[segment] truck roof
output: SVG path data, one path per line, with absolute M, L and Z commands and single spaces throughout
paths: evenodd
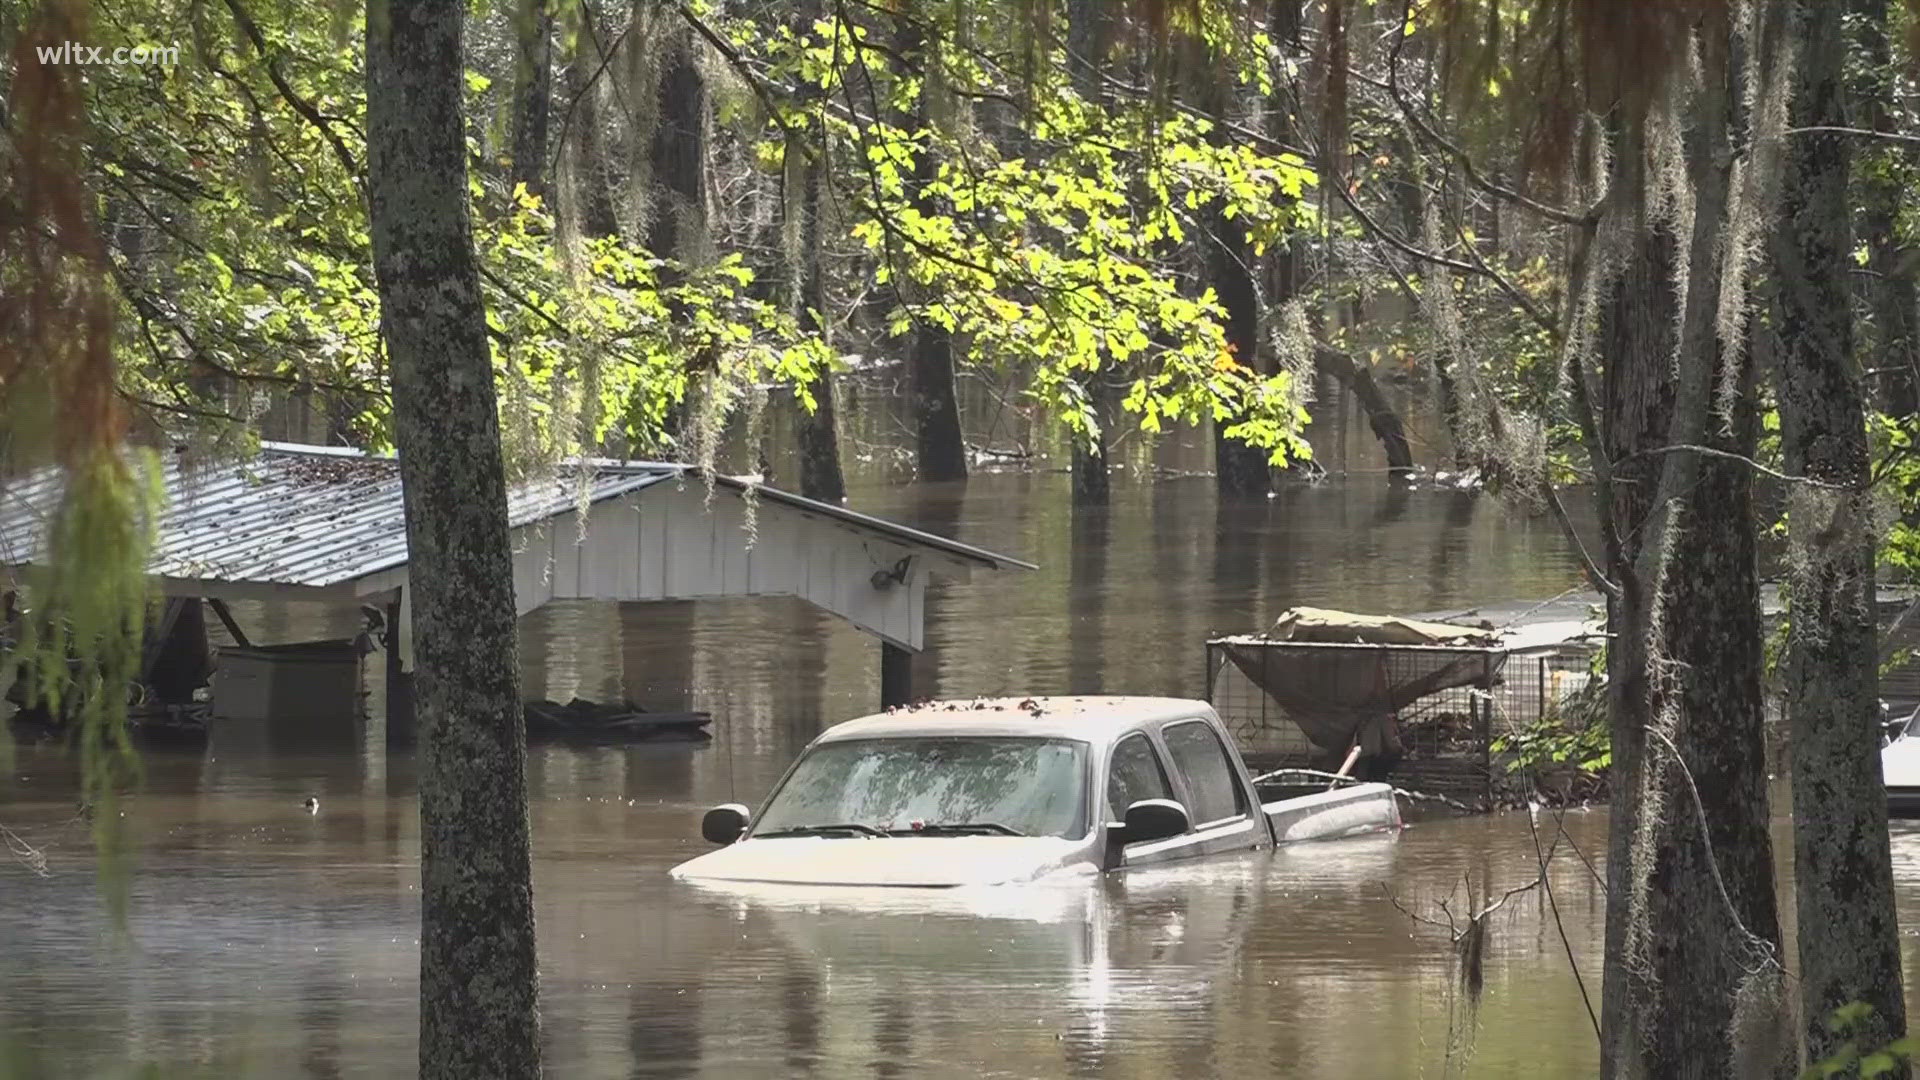
M 820 741 L 925 735 L 1020 735 L 1079 739 L 1097 743 L 1115 740 L 1128 732 L 1160 721 L 1211 716 L 1211 707 L 1204 701 L 1161 697 L 1131 696 L 1036 696 L 930 701 L 844 722 L 823 731 Z

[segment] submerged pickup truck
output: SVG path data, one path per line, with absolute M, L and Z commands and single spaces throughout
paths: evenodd
M 690 880 L 794 884 L 945 887 L 1005 884 L 1076 874 L 1089 876 L 1149 864 L 1398 829 L 1402 822 L 1394 793 L 1385 783 L 1358 783 L 1342 787 L 1258 787 L 1216 713 L 1206 702 L 1154 697 L 1057 697 L 933 702 L 841 723 L 816 737 L 779 781 L 757 817 L 739 803 L 714 807 L 702 820 L 702 836 L 722 847 L 674 867 L 673 877 Z

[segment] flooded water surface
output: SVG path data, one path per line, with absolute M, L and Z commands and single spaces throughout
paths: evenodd
M 758 802 L 798 750 L 825 725 L 872 710 L 879 691 L 875 642 L 795 600 L 717 603 L 549 606 L 522 623 L 523 683 L 528 697 L 616 699 L 713 711 L 711 744 L 533 749 L 530 774 L 547 1064 L 564 1077 L 1582 1076 L 1594 1071 L 1594 1037 L 1567 951 L 1596 995 L 1603 894 L 1577 852 L 1595 858 L 1605 849 L 1604 810 L 1531 820 L 1525 813 L 1421 822 L 1400 835 L 1198 862 L 1075 885 L 940 893 L 722 892 L 668 880 L 668 868 L 701 852 L 699 813 L 718 801 Z M 377 657 L 369 667 L 372 719 L 351 743 L 295 751 L 216 741 L 204 750 L 149 752 L 143 791 L 126 805 L 135 856 L 127 934 L 110 932 L 66 754 L 22 746 L 0 776 L 0 822 L 48 854 L 47 876 L 0 858 L 0 1076 L 393 1076 L 411 1072 L 415 1051 L 418 818 L 412 759 L 384 749 Z M 985 574 L 935 590 L 914 689 L 922 695 L 1089 692 L 1202 695 L 1206 635 L 1262 628 L 1296 603 L 1407 613 L 1559 593 L 1578 581 L 1555 527 L 1465 492 L 1391 491 L 1377 475 L 1285 488 L 1274 500 L 1219 506 L 1207 478 L 1127 478 L 1107 511 L 1074 516 L 1058 472 L 986 472 L 953 487 L 888 485 L 874 468 L 854 487 L 852 506 L 1039 563 L 1038 572 Z M 1477 1001 L 1467 996 L 1447 920 L 1538 875 L 1540 844 L 1552 847 L 1552 886 L 1513 897 L 1489 920 Z M 357 613 L 237 605 L 256 640 L 297 640 L 353 632 Z M 1920 926 L 1920 833 L 1895 837 L 1903 913 Z

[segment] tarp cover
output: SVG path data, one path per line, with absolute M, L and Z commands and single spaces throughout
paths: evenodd
M 1215 642 L 1240 672 L 1275 701 L 1319 749 L 1341 754 L 1357 743 L 1365 756 L 1397 756 L 1402 750 L 1395 721 L 1395 714 L 1422 698 L 1448 688 L 1491 684 L 1496 681 L 1507 654 L 1493 649 L 1499 639 L 1492 631 L 1389 617 L 1366 616 L 1314 608 L 1293 608 L 1282 616 L 1269 636 L 1220 638 Z M 1382 648 L 1312 648 L 1316 644 L 1377 644 Z
M 1266 637 L 1271 640 L 1323 643 L 1358 643 L 1392 645 L 1436 646 L 1445 645 L 1492 646 L 1498 642 L 1500 636 L 1492 630 L 1389 616 L 1374 616 L 1308 607 L 1297 607 L 1284 612 Z

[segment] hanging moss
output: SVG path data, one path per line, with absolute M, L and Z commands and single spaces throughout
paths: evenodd
M 146 617 L 153 597 L 146 571 L 156 517 L 162 498 L 159 467 L 150 452 L 100 454 L 69 470 L 64 496 L 52 519 L 42 549 L 50 558 L 32 568 L 24 583 L 28 604 L 14 652 L 7 657 L 25 681 L 26 699 L 67 720 L 79 757 L 82 805 L 90 812 L 104 895 L 117 921 L 125 914 L 127 854 L 119 798 L 139 779 L 139 761 L 129 741 L 127 722 L 129 696 L 139 679 Z
M 82 780 L 82 798 L 91 808 L 106 899 L 117 921 L 123 916 L 127 891 L 119 798 L 139 775 L 126 727 L 129 688 L 137 677 L 149 596 L 146 567 L 159 500 L 158 471 L 151 454 L 126 451 L 113 348 L 116 312 L 108 263 L 86 183 L 86 87 L 81 66 L 32 63 L 36 49 L 64 41 L 89 41 L 84 5 L 76 0 L 45 0 L 31 15 L 13 47 L 9 154 L 0 173 L 0 420 L 13 466 L 59 469 L 64 493 L 33 556 L 39 561 L 20 583 L 28 606 L 5 661 L 26 679 L 28 696 L 72 721 Z

